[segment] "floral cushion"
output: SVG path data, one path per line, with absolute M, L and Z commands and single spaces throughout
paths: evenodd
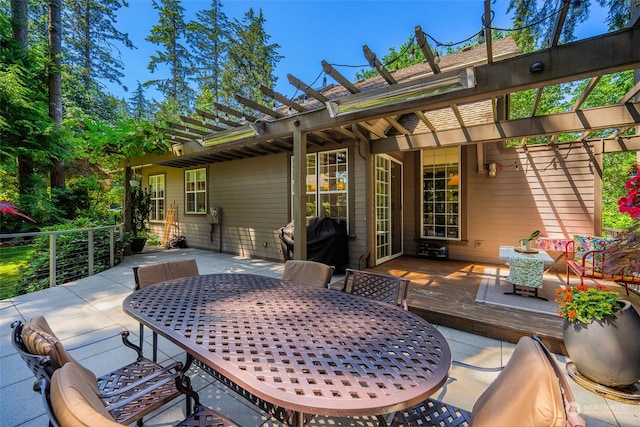
M 574 235 L 574 259 L 578 262 L 582 262 L 582 258 L 587 252 L 595 250 L 605 250 L 612 240 L 603 237 L 583 235 Z M 597 253 L 595 257 L 591 254 L 585 259 L 585 263 L 591 264 L 595 266 L 595 271 L 602 272 L 602 258 Z

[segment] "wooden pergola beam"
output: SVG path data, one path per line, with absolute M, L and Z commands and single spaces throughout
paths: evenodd
M 305 108 L 280 94 L 265 86 L 261 85 L 260 90 L 263 94 L 274 99 L 279 102 L 299 112 L 303 112 L 307 110 Z
M 236 101 L 250 108 L 263 113 L 264 114 L 276 118 L 281 118 L 286 116 L 284 115 L 246 98 L 242 96 L 236 94 L 234 97 Z
M 330 100 L 319 92 L 315 90 L 301 81 L 291 74 L 287 74 L 288 80 L 293 86 L 319 101 L 324 104 Z
M 201 121 L 185 116 L 180 116 L 180 118 L 181 122 L 191 124 L 202 127 L 209 130 L 218 131 L 224 130 L 225 128 Z
M 361 92 L 357 87 L 346 78 L 342 74 L 336 70 L 326 61 L 322 60 L 321 62 L 324 72 L 328 74 L 335 80 L 353 94 Z
M 228 120 L 213 114 L 200 109 L 196 108 L 196 113 L 204 118 L 205 118 L 214 122 L 214 123 L 217 122 L 232 127 L 239 127 L 242 125 L 238 123 Z M 227 128 L 222 128 L 223 131 Z
M 485 39 L 487 55 L 487 62 L 492 64 L 493 60 L 492 43 L 491 18 L 491 0 L 484 0 L 484 13 L 483 20 L 485 35 Z
M 425 34 L 422 30 L 420 26 L 415 26 L 415 33 L 419 48 L 420 48 L 429 64 L 434 74 L 437 74 L 441 72 L 439 65 L 436 63 L 435 58 L 427 40 L 426 39 Z
M 221 104 L 216 102 L 214 102 L 215 107 L 220 111 L 225 113 L 239 118 L 243 118 L 244 117 L 247 121 L 254 122 L 258 119 L 254 117 L 247 114 Z
M 170 128 L 184 132 L 183 136 L 184 135 L 188 135 L 194 138 L 201 136 L 207 135 L 210 133 L 203 130 L 191 127 L 181 124 L 170 122 L 165 122 Z
M 363 45 L 363 52 L 365 57 L 371 66 L 375 68 L 378 72 L 385 80 L 389 85 L 397 84 L 397 82 L 388 71 L 373 52 L 371 51 L 367 45 Z
M 545 116 L 538 116 L 487 124 L 470 126 L 459 129 L 452 129 L 407 137 L 390 137 L 376 143 L 376 152 L 391 151 L 401 149 L 417 149 L 437 146 L 436 142 L 441 145 L 458 145 L 472 143 L 483 143 L 567 133 L 573 133 L 611 128 L 622 128 L 626 126 L 634 126 L 640 119 L 640 103 L 628 103 L 626 104 L 592 108 L 578 111 L 561 113 Z

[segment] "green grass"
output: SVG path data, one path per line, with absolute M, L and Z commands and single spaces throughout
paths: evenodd
M 31 256 L 32 247 L 26 245 L 24 246 L 0 247 L 0 299 L 4 299 L 15 296 L 15 284 L 19 276 L 19 268 L 26 265 Z

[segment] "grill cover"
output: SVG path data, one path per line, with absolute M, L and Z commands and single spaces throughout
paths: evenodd
M 309 226 L 307 226 L 307 259 L 329 265 L 335 266 L 337 272 L 343 272 L 347 265 L 349 256 L 348 251 L 348 236 L 346 226 L 346 222 L 333 219 L 329 217 L 319 217 L 311 220 Z M 284 259 L 287 260 L 293 259 L 294 253 L 294 224 L 293 221 L 279 229 L 279 233 Z

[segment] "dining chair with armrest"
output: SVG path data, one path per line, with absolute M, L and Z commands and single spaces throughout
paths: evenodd
M 390 426 L 470 426 L 478 427 L 547 426 L 557 426 L 586 427 L 586 422 L 578 413 L 578 409 L 568 382 L 552 356 L 537 336 L 529 337 L 525 336 L 520 339 L 510 359 L 500 374 L 480 396 L 475 403 L 471 412 L 456 407 L 434 399 L 428 399 L 407 409 L 395 413 Z
M 330 283 L 335 267 L 324 264 L 319 262 L 307 260 L 288 260 L 285 262 L 282 279 L 311 285 L 315 285 L 325 287 L 330 287 Z
M 174 383 L 164 381 L 182 369 L 182 364 L 177 362 L 164 367 L 143 357 L 140 348 L 128 340 L 129 332 L 124 330 L 120 335 L 125 346 L 135 350 L 136 356 L 134 361 L 120 368 L 99 377 L 74 359 L 54 333 L 43 316 L 38 316 L 25 322 L 15 321 L 12 325 L 12 343 L 14 348 L 24 361 L 37 379 L 45 378 L 49 382 L 56 371 L 67 364 L 73 363 L 77 370 L 91 386 L 105 406 L 126 402 L 117 412 L 116 421 L 125 424 L 136 422 L 140 427 L 144 416 L 181 395 Z M 137 396 L 138 392 L 148 388 L 148 392 Z
M 350 293 L 367 297 L 396 305 L 400 304 L 404 310 L 408 310 L 407 299 L 409 279 L 352 269 L 346 269 L 342 290 Z
M 148 265 L 133 267 L 135 286 L 134 290 L 141 289 L 154 284 L 169 280 L 199 275 L 197 264 L 195 259 L 185 259 L 152 264 Z M 154 330 L 152 336 L 152 361 L 157 362 L 158 335 Z M 140 322 L 139 331 L 139 345 L 142 350 L 144 339 L 144 326 Z
M 45 378 L 37 380 L 34 384 L 34 390 L 40 393 L 49 421 L 49 427 L 116 427 L 124 425 L 116 421 L 118 412 L 127 402 L 118 402 L 106 406 L 96 393 L 92 385 L 73 362 L 69 362 L 54 372 L 50 381 Z M 190 406 L 187 410 L 187 418 L 174 425 L 178 427 L 237 427 L 237 423 L 209 408 L 200 404 L 198 394 L 192 389 L 189 379 L 179 370 L 162 380 L 166 383 L 173 383 L 176 389 L 194 401 L 193 411 Z M 134 400 L 149 392 L 153 385 L 146 389 L 142 389 L 129 398 Z

